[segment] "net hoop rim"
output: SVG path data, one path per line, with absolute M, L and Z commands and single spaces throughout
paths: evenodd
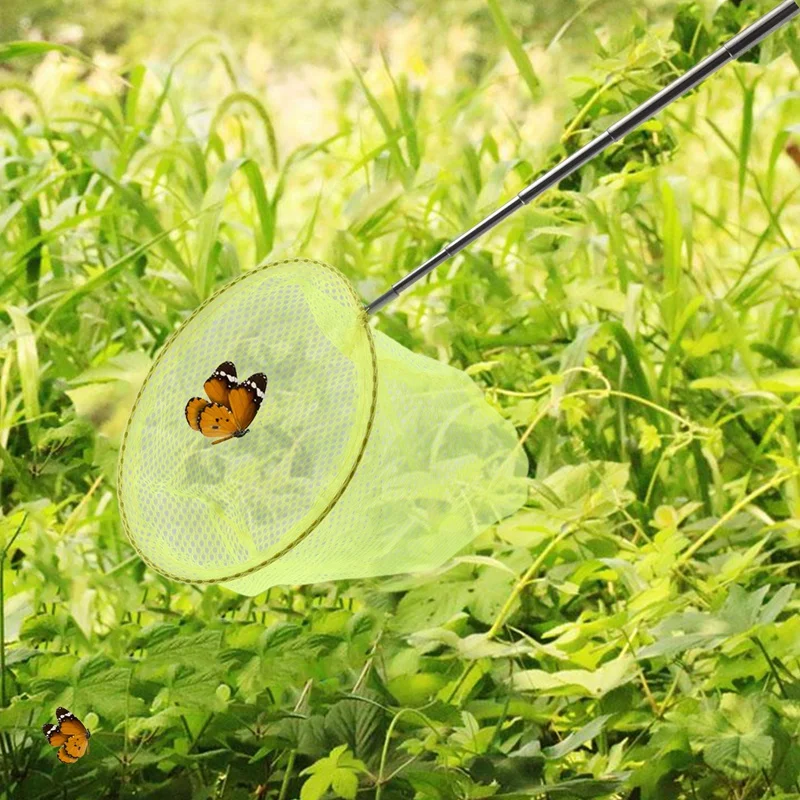
M 312 533 L 334 508 L 351 482 L 362 460 L 374 426 L 377 403 L 378 375 L 377 356 L 374 339 L 367 312 L 347 277 L 339 269 L 319 260 L 296 257 L 261 264 L 223 285 L 196 307 L 192 312 L 167 339 L 147 373 L 137 393 L 130 411 L 121 442 L 117 468 L 117 498 L 123 530 L 131 546 L 144 563 L 160 575 L 175 581 L 200 585 L 219 584 L 241 578 L 256 572 L 273 563 L 290 551 Z M 356 305 L 360 308 L 359 321 L 366 335 L 371 361 L 372 389 L 369 414 L 360 448 L 348 473 L 340 486 L 326 506 L 307 528 L 282 549 L 260 563 L 226 576 L 214 578 L 193 578 L 177 575 L 158 566 L 140 550 L 131 533 L 124 507 L 122 470 L 128 435 L 134 415 L 144 390 L 162 358 L 177 337 L 202 310 L 229 288 L 255 275 L 277 266 L 298 263 L 311 264 L 333 273 L 343 283 Z

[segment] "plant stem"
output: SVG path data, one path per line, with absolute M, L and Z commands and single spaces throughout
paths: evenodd
M 27 511 L 12 537 L 4 546 L 0 555 L 0 707 L 6 707 L 5 682 L 6 675 L 5 656 L 5 625 L 4 602 L 4 574 L 5 562 L 8 552 L 19 534 L 27 518 Z
M 726 513 L 688 548 L 676 561 L 673 568 L 677 568 L 687 562 L 707 541 L 711 539 L 724 524 L 733 517 L 743 508 L 750 504 L 755 498 L 786 481 L 800 472 L 797 468 L 787 472 L 779 473 L 770 480 L 733 505 Z
M 0 554 L 0 708 L 6 708 L 6 695 L 5 691 L 6 677 L 5 642 L 4 573 L 6 557 L 27 519 L 27 511 L 12 537 L 4 546 Z M 13 744 L 9 735 L 4 733 L 1 743 L 4 767 L 8 761 L 9 771 L 14 763 L 14 751 Z M 11 773 L 7 770 L 6 779 L 6 785 L 10 784 Z
M 382 795 L 383 785 L 389 780 L 383 778 L 391 737 L 395 727 L 399 721 L 407 712 L 417 714 L 438 738 L 440 734 L 430 721 L 419 709 L 411 708 L 403 708 L 396 713 L 389 725 L 384 740 L 376 785 L 375 800 L 381 800 Z
M 296 752 L 293 748 L 289 753 L 287 764 L 279 795 L 278 800 L 285 800 L 288 790 L 289 782 L 291 778 L 296 754 Z
M 789 696 L 785 686 L 768 652 L 760 640 L 758 636 L 752 636 L 751 639 L 760 649 L 769 667 L 771 672 L 777 683 L 784 698 L 788 698 Z
M 486 635 L 486 639 L 491 639 L 496 635 L 504 623 L 515 601 L 542 565 L 554 548 L 574 530 L 568 527 L 551 541 L 515 585 L 512 591 Z

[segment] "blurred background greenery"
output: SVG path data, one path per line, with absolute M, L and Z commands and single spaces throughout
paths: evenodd
M 790 26 L 487 236 L 381 314 L 375 324 L 408 347 L 467 369 L 523 436 L 531 464 L 529 504 L 436 574 L 276 589 L 254 599 L 173 583 L 144 568 L 121 532 L 114 491 L 117 448 L 132 400 L 163 341 L 213 289 L 264 259 L 301 255 L 333 262 L 368 300 L 775 3 L 470 0 L 414 3 L 353 0 L 253 3 L 5 1 L 0 10 L 0 517 L 3 679 L 0 683 L 0 792 L 2 797 L 398 798 L 800 798 L 798 575 L 800 472 L 796 430 L 800 367 L 797 337 L 800 158 L 797 31 Z M 90 754 L 73 766 L 58 765 L 39 730 L 59 703 L 84 716 L 94 730 Z
M 51 40 L 55 38 L 79 40 L 87 50 L 100 49 L 124 54 L 131 58 L 167 57 L 191 39 L 213 31 L 238 44 L 257 42 L 268 48 L 275 59 L 285 64 L 337 63 L 343 42 L 349 40 L 357 52 L 370 52 L 378 43 L 376 36 L 390 36 L 412 22 L 421 23 L 417 38 L 427 54 L 442 53 L 448 26 L 466 26 L 482 38 L 474 56 L 489 59 L 496 55 L 498 42 L 487 5 L 479 0 L 425 0 L 398 2 L 371 2 L 367 0 L 311 0 L 301 8 L 287 0 L 268 3 L 242 3 L 225 5 L 204 0 L 195 3 L 184 0 L 162 3 L 149 0 L 133 4 L 127 0 L 104 0 L 88 5 L 68 0 L 9 0 L 0 12 L 0 36 L 6 40 L 29 39 L 32 32 Z M 504 14 L 526 41 L 534 31 L 542 43 L 548 40 L 578 11 L 583 19 L 580 28 L 614 20 L 623 21 L 631 7 L 613 2 L 582 4 L 574 0 L 533 4 L 515 0 L 503 4 Z M 669 15 L 676 3 L 650 0 L 637 6 L 653 16 Z

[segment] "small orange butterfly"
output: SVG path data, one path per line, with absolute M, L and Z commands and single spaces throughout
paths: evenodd
M 56 710 L 57 726 L 50 723 L 44 724 L 42 728 L 43 732 L 51 746 L 59 748 L 57 755 L 58 759 L 65 763 L 73 763 L 79 760 L 87 751 L 91 732 L 71 712 L 59 706 Z
M 246 434 L 261 406 L 267 387 L 267 376 L 263 373 L 255 373 L 241 383 L 237 382 L 236 368 L 231 361 L 221 363 L 203 385 L 209 400 L 198 397 L 191 398 L 186 405 L 185 414 L 189 426 L 207 437 L 217 439 L 211 443 L 215 445 L 233 438 L 240 438 Z

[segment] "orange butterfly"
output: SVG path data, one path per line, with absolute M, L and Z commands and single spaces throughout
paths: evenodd
M 237 383 L 237 373 L 233 362 L 228 361 L 221 363 L 203 385 L 209 400 L 198 397 L 191 398 L 186 405 L 185 414 L 189 426 L 207 437 L 216 439 L 212 444 L 218 444 L 232 438 L 239 438 L 245 435 L 259 410 L 267 389 L 267 376 L 263 373 L 255 373 L 241 383 Z
M 44 724 L 42 728 L 43 732 L 51 746 L 59 748 L 57 755 L 58 759 L 65 763 L 73 763 L 79 760 L 87 751 L 91 733 L 72 713 L 63 707 L 58 707 L 56 711 L 57 725 L 50 723 Z

